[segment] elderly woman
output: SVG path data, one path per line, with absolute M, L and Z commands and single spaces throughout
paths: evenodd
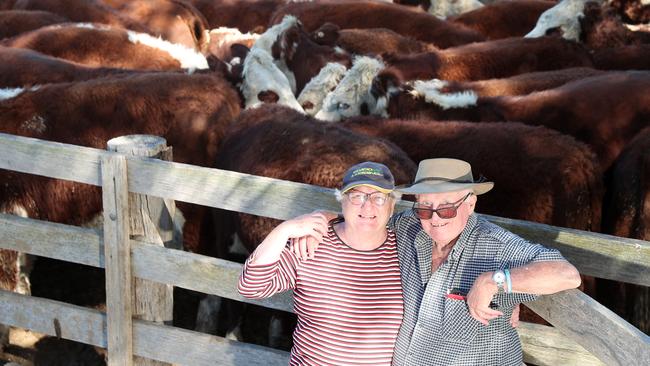
M 316 212 L 283 222 L 268 235 L 246 262 L 239 283 L 239 292 L 246 297 L 263 298 L 290 289 L 294 289 L 294 308 L 299 320 L 293 335 L 294 345 L 291 351 L 290 365 L 390 365 L 396 338 L 402 320 L 403 304 L 395 234 L 386 227 L 395 205 L 394 178 L 387 166 L 372 162 L 364 162 L 351 167 L 346 173 L 337 196 L 342 205 L 343 218 L 329 221 L 323 213 Z M 304 260 L 287 247 L 287 243 L 310 235 L 319 242 L 318 255 L 309 260 Z

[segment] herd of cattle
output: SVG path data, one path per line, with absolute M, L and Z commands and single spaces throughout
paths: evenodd
M 496 182 L 495 190 L 480 200 L 478 212 L 634 238 L 650 239 L 650 90 L 650 5 L 641 0 L 499 0 L 495 1 L 431 0 L 334 0 L 312 1 L 260 0 L 2 0 L 0 8 L 0 132 L 104 149 L 109 138 L 131 134 L 152 134 L 164 137 L 173 148 L 175 161 L 336 188 L 347 166 L 368 159 L 388 164 L 400 184 L 412 180 L 417 162 L 429 157 L 453 157 L 470 161 L 475 171 Z M 99 188 L 0 170 L 0 212 L 82 226 L 101 213 L 101 193 Z M 247 250 L 251 250 L 277 221 L 179 203 L 186 220 L 183 231 L 186 250 L 231 259 L 231 238 L 236 232 Z M 28 260 L 18 253 L 0 250 L 0 288 L 56 298 L 72 291 L 59 288 L 66 283 L 78 283 L 78 268 L 71 270 L 71 279 L 60 281 L 62 264 L 40 259 L 35 262 L 30 284 Z M 584 290 L 649 333 L 650 329 L 650 295 L 647 288 L 588 279 Z M 87 295 L 65 301 L 96 306 Z M 191 316 L 183 326 L 208 330 Z M 97 280 L 97 302 L 101 302 L 103 283 Z M 267 332 L 259 342 L 273 345 Z M 46 292 L 57 287 L 59 295 Z

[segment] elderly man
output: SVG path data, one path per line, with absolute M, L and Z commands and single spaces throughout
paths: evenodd
M 522 352 L 518 336 L 508 321 L 516 304 L 536 299 L 534 294 L 549 294 L 580 286 L 579 272 L 556 251 L 527 241 L 477 216 L 474 212 L 478 196 L 492 190 L 493 182 L 475 182 L 468 162 L 454 159 L 428 159 L 420 163 L 414 183 L 406 188 L 400 189 L 401 193 L 415 195 L 416 199 L 412 209 L 399 213 L 392 218 L 389 226 L 396 232 L 404 301 L 404 316 L 395 348 L 392 365 L 522 365 Z

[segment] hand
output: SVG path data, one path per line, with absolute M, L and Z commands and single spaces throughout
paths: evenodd
M 492 272 L 487 272 L 480 275 L 475 281 L 467 296 L 467 304 L 469 309 L 470 315 L 478 321 L 487 326 L 490 320 L 502 315 L 502 312 L 490 308 L 490 304 L 497 291 L 497 287 L 492 280 Z
M 281 223 L 282 229 L 290 240 L 290 250 L 294 252 L 299 259 L 303 259 L 313 258 L 316 249 L 319 243 L 327 232 L 328 228 L 328 219 L 322 212 L 316 211 L 309 214 L 303 215 Z
M 306 260 L 315 258 L 315 253 L 317 249 L 320 241 L 311 236 L 303 236 L 303 237 L 291 239 L 289 250 L 295 253 L 296 257 L 301 260 Z
M 517 304 L 513 310 L 513 312 L 510 318 L 510 323 L 513 328 L 514 328 L 518 327 L 520 319 L 520 304 Z

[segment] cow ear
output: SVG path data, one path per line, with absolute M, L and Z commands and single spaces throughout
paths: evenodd
M 394 73 L 389 71 L 387 72 L 381 72 L 373 79 L 370 90 L 371 95 L 376 99 L 382 96 L 386 96 L 392 88 L 399 87 L 401 84 L 400 78 Z
M 281 48 L 281 53 L 283 57 L 287 61 L 292 61 L 299 43 L 300 39 L 300 33 L 301 31 L 298 26 L 289 28 L 282 36 Z
M 238 43 L 233 43 L 230 47 L 231 54 L 233 59 L 234 58 L 239 57 L 242 63 L 244 61 L 250 50 L 246 45 Z
M 259 92 L 257 96 L 260 101 L 264 103 L 274 104 L 278 102 L 279 98 L 278 94 L 273 91 L 269 90 L 265 90 L 260 92 Z
M 334 47 L 337 43 L 340 36 L 340 30 L 339 26 L 333 23 L 326 22 L 319 28 L 310 34 L 310 39 L 317 43 L 317 44 Z

